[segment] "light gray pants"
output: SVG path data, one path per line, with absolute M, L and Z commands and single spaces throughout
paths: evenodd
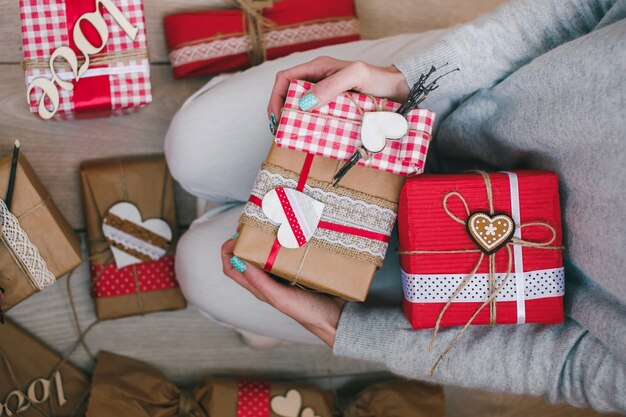
M 179 242 L 176 257 L 177 276 L 188 302 L 210 318 L 224 324 L 244 331 L 289 341 L 308 343 L 322 343 L 293 320 L 257 299 L 223 274 L 219 246 L 236 231 L 242 203 L 247 200 L 260 166 L 267 154 L 272 138 L 268 125 L 266 109 L 276 72 L 308 61 L 320 55 L 326 55 L 345 60 L 361 60 L 374 65 L 386 66 L 406 56 L 414 55 L 432 45 L 445 31 L 432 31 L 422 34 L 410 34 L 377 40 L 338 45 L 296 54 L 266 63 L 218 82 L 211 81 L 188 100 L 173 119 L 165 140 L 166 157 L 173 176 L 191 194 L 218 206 L 196 220 Z M 395 238 L 391 241 L 385 265 L 375 277 L 368 302 L 399 304 L 401 299 L 400 273 L 397 258 L 393 252 L 398 248 Z M 432 109 L 445 111 L 447 103 L 442 100 Z

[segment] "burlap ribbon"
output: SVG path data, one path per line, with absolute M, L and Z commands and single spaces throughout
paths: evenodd
M 243 27 L 250 40 L 250 47 L 249 54 L 252 66 L 257 65 L 266 60 L 266 50 L 263 37 L 265 30 L 275 27 L 276 25 L 273 21 L 263 16 L 262 11 L 263 7 L 257 5 L 262 2 L 251 0 L 230 0 L 235 4 L 243 11 Z
M 511 274 L 513 261 L 512 250 L 512 245 L 547 250 L 562 250 L 564 246 L 550 246 L 556 240 L 557 232 L 554 227 L 544 222 L 531 222 L 515 226 L 519 229 L 533 226 L 546 228 L 552 233 L 552 237 L 545 242 L 531 242 L 514 236 L 504 247 L 507 252 L 507 267 L 505 275 L 500 284 L 496 285 L 496 266 L 495 253 L 486 255 L 479 249 L 437 250 L 421 250 L 399 251 L 400 255 L 427 254 L 450 254 L 473 253 L 479 254 L 478 260 L 473 268 L 463 279 L 439 314 L 436 323 L 429 346 L 429 351 L 431 351 L 441 326 L 443 316 L 454 300 L 469 283 L 476 274 L 486 256 L 488 260 L 488 272 L 489 280 L 488 297 L 466 323 L 462 329 L 435 361 L 429 373 L 432 377 L 439 364 L 454 347 L 485 306 L 489 305 L 490 324 L 495 326 L 497 316 L 496 297 L 507 282 Z M 471 213 L 468 204 L 460 192 L 452 191 L 445 194 L 442 200 L 443 208 L 447 215 L 454 221 L 465 226 Z M 483 171 L 475 172 L 483 177 L 485 185 L 490 216 L 495 215 L 492 189 L 489 175 Z M 458 198 L 462 203 L 466 212 L 465 219 L 457 217 L 448 207 L 448 200 L 453 197 Z

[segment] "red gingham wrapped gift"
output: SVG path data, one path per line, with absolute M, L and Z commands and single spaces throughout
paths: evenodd
M 403 309 L 413 328 L 417 329 L 474 324 L 511 324 L 534 323 L 555 324 L 563 321 L 563 307 L 564 281 L 560 208 L 557 175 L 551 172 L 535 170 L 484 174 L 438 175 L 420 175 L 406 182 L 400 198 L 398 219 L 403 288 Z M 490 256 L 476 244 L 468 231 L 471 224 L 482 238 L 497 239 L 503 228 L 499 230 L 495 215 L 508 215 L 515 226 L 509 241 Z M 484 213 L 494 219 L 494 224 L 485 218 L 470 220 L 475 213 Z M 488 301 L 488 297 L 495 295 L 495 303 Z M 491 281 L 490 284 L 490 264 L 493 260 Z M 492 211 L 489 203 L 491 189 Z M 480 310 L 472 322 L 472 316 Z
M 246 14 L 240 9 L 233 10 L 215 10 L 183 13 L 167 16 L 164 20 L 164 29 L 174 75 L 177 78 L 191 77 L 233 70 L 260 63 L 251 61 L 249 53 L 253 47 L 248 31 Z M 265 50 L 265 59 L 273 59 L 288 55 L 294 52 L 308 50 L 324 46 L 360 40 L 359 31 L 353 0 L 320 0 L 314 1 L 284 0 L 262 10 L 261 16 L 263 20 L 260 39 Z
M 290 85 L 280 119 L 275 139 L 276 144 L 280 147 L 296 150 L 343 161 L 348 160 L 361 145 L 359 133 L 363 113 L 376 110 L 395 111 L 401 104 L 357 93 L 348 92 L 321 108 L 307 112 L 300 111 L 297 101 L 313 86 L 309 82 L 294 80 Z M 362 158 L 357 164 L 400 175 L 407 176 L 423 172 L 431 134 L 435 113 L 426 109 L 414 109 L 406 115 L 409 129 L 405 137 L 399 140 L 388 140 L 383 151 L 371 155 L 369 159 Z
M 21 22 L 26 83 L 29 87 L 27 97 L 32 112 L 40 114 L 43 118 L 66 119 L 87 115 L 91 117 L 100 115 L 123 114 L 147 104 L 152 101 L 143 6 L 140 0 L 99 0 L 89 1 L 67 0 L 20 0 Z M 54 52 L 64 52 L 55 61 L 54 68 L 59 81 L 54 80 L 49 61 Z M 72 69 L 67 58 L 73 54 L 78 60 L 76 71 Z M 119 11 L 127 26 L 122 26 L 113 15 Z M 95 27 L 102 18 L 107 27 Z M 58 92 L 58 101 L 55 105 L 52 97 Z M 129 36 L 123 28 L 132 29 Z M 82 19 L 81 24 L 76 27 L 76 22 Z M 85 62 L 85 56 L 89 56 L 89 62 Z M 81 32 L 84 37 L 81 44 Z M 95 13 L 97 4 L 99 12 Z

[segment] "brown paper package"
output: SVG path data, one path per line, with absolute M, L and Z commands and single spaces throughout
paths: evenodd
M 238 382 L 233 380 L 214 379 L 205 381 L 192 395 L 181 391 L 160 372 L 136 360 L 101 350 L 93 377 L 92 390 L 86 417 L 142 417 L 147 416 L 174 417 L 182 415 L 197 417 L 237 417 L 238 394 Z M 318 417 L 332 417 L 333 401 L 331 394 L 320 391 L 311 385 L 297 382 L 271 382 L 270 387 L 270 396 L 284 395 L 293 388 L 300 393 L 302 398 L 302 408 L 312 407 Z M 284 417 L 271 412 L 269 417 Z
M 81 182 L 88 241 L 89 260 L 92 265 L 104 265 L 114 262 L 113 255 L 103 236 L 102 229 L 102 219 L 110 207 L 119 202 L 126 201 L 133 203 L 138 207 L 143 219 L 160 218 L 169 224 L 173 233 L 172 244 L 168 251 L 168 255 L 173 254 L 175 249 L 177 225 L 173 189 L 173 181 L 162 155 L 153 155 L 89 161 L 81 164 Z M 110 297 L 95 298 L 96 315 L 100 319 L 110 319 L 141 314 L 157 311 L 181 309 L 186 307 L 186 302 L 179 288 Z
M 396 379 L 372 385 L 360 392 L 354 402 L 343 412 L 343 417 L 442 417 L 446 416 L 444 392 L 441 386 L 421 382 Z
M 280 248 L 271 273 L 291 282 L 297 274 L 297 283 L 317 291 L 338 296 L 349 301 L 365 301 L 373 277 L 378 268 L 374 264 L 312 246 L 308 250 L 305 262 L 301 262 L 306 250 L 306 245 L 296 249 Z M 341 181 L 340 186 L 386 200 L 397 204 L 405 177 L 374 169 L 355 166 Z M 239 235 L 234 250 L 235 255 L 263 269 L 276 237 L 276 232 L 270 233 L 248 224 L 241 224 Z M 288 170 L 300 173 L 307 153 L 281 148 L 273 144 L 266 161 Z M 330 183 L 335 173 L 343 162 L 327 158 L 315 156 L 308 178 Z
M 57 279 L 81 264 L 80 240 L 60 212 L 39 180 L 23 153 L 19 157 L 16 173 L 14 193 L 12 200 L 11 211 L 16 217 L 32 243 L 36 246 L 41 256 L 45 261 L 49 270 Z M 17 262 L 4 241 L 0 241 L 0 288 L 4 289 L 4 301 L 1 308 L 6 311 L 38 291 L 28 276 Z M 12 156 L 9 155 L 0 161 L 0 190 L 7 190 Z
M 49 416 L 64 417 L 83 416 L 86 408 L 90 384 L 89 378 L 85 374 L 48 348 L 41 342 L 8 319 L 5 324 L 0 326 L 0 404 L 4 404 L 4 408 L 0 407 L 0 415 L 18 415 L 24 417 L 42 417 Z

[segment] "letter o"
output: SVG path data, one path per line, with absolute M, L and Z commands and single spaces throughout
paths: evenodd
M 31 403 L 38 404 L 45 401 L 49 398 L 50 392 L 50 381 L 46 379 L 42 378 L 38 378 L 31 383 L 28 388 L 27 394 L 28 398 Z M 41 390 L 42 395 L 40 399 L 37 396 L 37 385 L 40 384 L 42 389 Z

